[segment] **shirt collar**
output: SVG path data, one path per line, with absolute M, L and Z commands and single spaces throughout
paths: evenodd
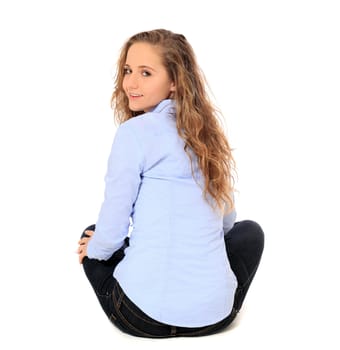
M 176 112 L 175 105 L 176 107 L 175 101 L 171 99 L 167 99 L 163 100 L 151 110 L 150 111 L 150 112 L 159 113 L 164 112 L 172 114 L 175 114 Z

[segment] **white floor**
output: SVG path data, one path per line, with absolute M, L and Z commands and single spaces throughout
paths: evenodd
M 173 0 L 163 7 L 159 0 L 131 1 L 32 0 L 2 1 L 0 7 L 1 56 L 0 73 L 0 284 L 0 349 L 80 349 L 192 349 L 196 347 L 216 349 L 340 349 L 339 332 L 339 197 L 339 115 L 340 78 L 339 15 L 337 1 L 288 0 L 284 1 L 191 1 Z M 95 221 L 102 200 L 104 172 L 114 130 L 112 114 L 109 104 L 112 87 L 112 73 L 119 49 L 126 38 L 138 31 L 160 27 L 168 28 L 186 35 L 193 46 L 219 105 L 227 119 L 228 133 L 239 169 L 237 204 L 238 219 L 255 219 L 261 224 L 266 235 L 266 244 L 262 262 L 238 319 L 228 331 L 210 337 L 157 340 L 134 338 L 120 333 L 108 322 L 82 272 L 75 251 L 81 230 Z

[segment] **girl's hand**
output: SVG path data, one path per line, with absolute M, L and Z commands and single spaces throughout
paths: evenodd
M 90 237 L 85 237 L 81 238 L 78 242 L 79 246 L 77 252 L 79 255 L 79 263 L 82 264 L 82 262 L 85 256 L 87 256 L 87 247 L 88 243 L 92 237 L 94 231 L 93 231 L 88 230 L 84 233 Z

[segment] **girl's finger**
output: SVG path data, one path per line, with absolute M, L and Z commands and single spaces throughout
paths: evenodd
M 79 255 L 79 262 L 81 265 L 83 260 L 85 256 L 85 255 L 83 253 Z
M 85 237 L 81 239 L 78 241 L 79 246 L 80 245 L 86 244 L 86 242 L 90 239 L 87 237 Z

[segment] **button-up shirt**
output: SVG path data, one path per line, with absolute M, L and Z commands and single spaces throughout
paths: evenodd
M 163 101 L 151 111 L 130 119 L 120 125 L 116 132 L 108 162 L 108 167 L 105 179 L 105 195 L 96 225 L 95 232 L 87 247 L 88 257 L 106 260 L 123 245 L 125 237 L 130 233 L 130 245 L 125 250 L 125 256 L 115 269 L 114 275 L 128 297 L 143 311 L 155 320 L 175 326 L 198 327 L 215 323 L 228 316 L 232 308 L 237 281 L 228 261 L 224 238 L 224 234 L 233 226 L 235 219 L 235 211 L 225 214 L 217 212 L 203 197 L 202 189 L 204 180 L 193 153 L 193 176 L 189 158 L 184 149 L 184 141 L 178 134 L 176 126 L 176 110 L 174 101 L 168 99 Z

